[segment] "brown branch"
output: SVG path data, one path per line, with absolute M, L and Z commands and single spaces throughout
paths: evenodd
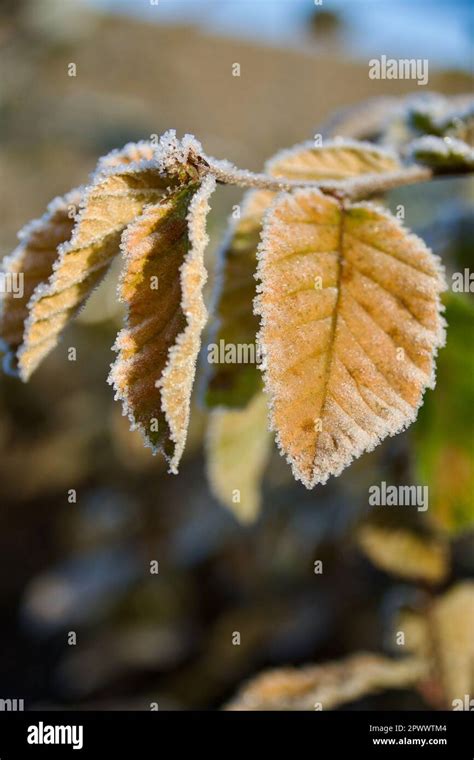
M 264 189 L 277 192 L 282 191 L 288 191 L 298 188 L 307 188 L 318 189 L 325 193 L 344 199 L 356 200 L 387 191 L 396 187 L 427 181 L 433 177 L 433 171 L 426 167 L 414 165 L 392 172 L 373 174 L 368 174 L 346 180 L 301 181 L 293 179 L 277 178 L 261 173 L 254 173 L 210 161 L 207 168 L 216 178 L 219 183 L 237 185 L 242 187 Z

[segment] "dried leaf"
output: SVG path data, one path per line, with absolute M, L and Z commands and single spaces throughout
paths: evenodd
M 260 282 L 256 309 L 263 319 L 259 340 L 264 369 L 266 388 L 271 400 L 271 426 L 277 433 L 277 442 L 291 464 L 295 476 L 309 488 L 339 474 L 355 458 L 375 447 L 381 440 L 402 430 L 415 419 L 425 388 L 434 386 L 434 358 L 437 348 L 444 343 L 444 331 L 439 294 L 445 287 L 440 262 L 417 237 L 408 233 L 391 214 L 367 202 L 343 207 L 337 200 L 312 190 L 298 190 L 294 194 L 282 193 L 266 215 L 257 271 Z
M 236 410 L 219 409 L 211 411 L 208 430 L 207 459 L 208 478 L 213 492 L 220 502 L 229 508 L 241 522 L 250 522 L 256 519 L 261 505 L 260 483 L 271 449 L 271 435 L 268 429 L 266 396 L 261 392 L 254 396 L 245 408 Z
M 79 205 L 83 190 L 79 187 L 61 198 L 57 198 L 50 203 L 43 217 L 28 224 L 19 234 L 20 243 L 13 253 L 3 261 L 3 275 L 6 281 L 17 277 L 22 279 L 22 293 L 5 290 L 1 302 L 0 325 L 0 337 L 2 348 L 6 353 L 4 360 L 5 371 L 14 371 L 15 355 L 23 340 L 24 324 L 28 316 L 28 304 L 35 289 L 40 283 L 46 282 L 53 272 L 53 267 L 59 245 L 70 238 L 74 224 L 74 211 Z
M 31 296 L 38 285 L 47 283 L 53 272 L 54 264 L 58 254 L 57 248 L 71 239 L 77 213 L 82 202 L 86 189 L 81 187 L 71 191 L 65 196 L 54 199 L 49 205 L 43 217 L 28 224 L 19 234 L 20 244 L 10 256 L 4 259 L 2 268 L 6 278 L 16 275 L 23 276 L 23 292 L 20 298 L 7 291 L 3 294 L 0 318 L 0 340 L 7 354 L 4 359 L 5 369 L 13 371 L 16 359 L 15 355 L 23 340 L 24 326 L 29 311 L 28 306 Z M 128 143 L 124 148 L 114 150 L 98 161 L 97 175 L 123 164 L 129 165 L 141 161 L 150 161 L 153 156 L 153 148 L 149 142 Z
M 458 533 L 474 526 L 474 456 L 472 431 L 473 427 L 474 387 L 472 380 L 474 376 L 474 356 L 472 351 L 466 349 L 466 336 L 474 333 L 474 307 L 468 297 L 449 293 L 444 298 L 446 306 L 446 318 L 449 325 L 449 339 L 438 360 L 436 395 L 427 397 L 413 430 L 413 440 L 415 447 L 415 462 L 418 480 L 428 485 L 430 497 L 429 513 L 438 527 L 451 533 Z
M 425 663 L 417 658 L 407 658 L 396 660 L 373 654 L 360 653 L 341 661 L 301 668 L 285 668 L 269 671 L 258 676 L 243 688 L 226 709 L 255 711 L 262 710 L 299 710 L 332 709 L 354 701 L 369 694 L 387 689 L 406 688 L 416 683 L 425 674 Z
M 358 531 L 358 540 L 359 544 L 368 557 L 376 566 L 389 573 L 412 580 L 420 580 L 435 584 L 440 583 L 445 579 L 449 571 L 449 548 L 447 542 L 434 536 L 426 536 L 404 529 L 391 529 L 370 524 L 366 524 Z
M 310 141 L 280 152 L 268 162 L 267 169 L 274 177 L 283 177 L 302 181 L 319 180 L 340 180 L 365 174 L 376 174 L 394 171 L 401 165 L 395 155 L 388 151 L 377 147 L 370 143 L 339 139 L 328 141 L 319 147 Z
M 115 149 L 111 151 L 105 156 L 99 159 L 97 170 L 100 172 L 105 172 L 122 165 L 138 164 L 140 162 L 149 162 L 153 160 L 155 153 L 155 146 L 149 141 L 140 141 L 136 143 L 131 142 L 119 149 Z
M 58 247 L 58 258 L 54 265 L 54 271 L 48 282 L 38 285 L 29 303 L 29 316 L 25 324 L 24 340 L 18 351 L 18 365 L 22 379 L 27 380 L 47 353 L 56 345 L 59 334 L 68 322 L 78 311 L 92 291 L 103 278 L 113 258 L 118 253 L 121 234 L 126 225 L 142 211 L 144 205 L 162 196 L 171 182 L 169 177 L 156 169 L 131 164 L 118 167 L 108 173 L 97 172 L 93 183 L 85 192 L 71 239 Z
M 133 428 L 139 428 L 153 452 L 162 449 L 170 465 L 170 471 L 175 473 L 184 448 L 189 420 L 190 400 L 201 333 L 207 316 L 202 297 L 202 288 L 206 278 L 203 256 L 206 243 L 205 222 L 208 209 L 208 199 L 215 186 L 214 178 L 208 177 L 201 183 L 191 183 L 179 187 L 167 197 L 145 209 L 144 213 L 128 228 L 123 238 L 124 267 L 119 288 L 120 297 L 127 305 L 126 327 L 119 333 L 114 347 L 118 354 L 109 378 L 124 406 L 124 413 L 129 415 Z
M 210 345 L 219 347 L 220 356 L 225 355 L 226 346 L 249 346 L 244 355 L 252 351 L 256 360 L 255 340 L 258 329 L 258 320 L 251 309 L 256 290 L 255 274 L 256 266 L 256 252 L 260 237 L 263 214 L 275 198 L 275 193 L 268 191 L 250 191 L 244 197 L 240 219 L 232 222 L 220 255 L 214 312 L 217 320 L 216 327 L 210 339 Z M 307 142 L 279 153 L 266 164 L 266 172 L 273 176 L 304 181 L 308 180 L 343 179 L 365 173 L 376 173 L 394 171 L 399 165 L 397 159 L 389 153 L 366 143 L 339 140 L 325 142 L 323 146 L 315 146 L 313 142 Z M 209 363 L 207 372 L 205 400 L 208 407 L 223 405 L 230 407 L 243 407 L 261 387 L 261 377 L 256 362 L 227 363 L 226 360 Z

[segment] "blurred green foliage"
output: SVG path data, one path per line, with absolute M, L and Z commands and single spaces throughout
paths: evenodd
M 416 470 L 420 482 L 429 484 L 430 492 L 430 512 L 439 526 L 449 531 L 457 532 L 472 526 L 474 519 L 474 355 L 472 349 L 472 337 L 474 333 L 474 305 L 468 296 L 450 293 L 445 296 L 446 318 L 448 324 L 447 344 L 440 352 L 437 365 L 437 382 L 435 391 L 427 393 L 413 431 Z

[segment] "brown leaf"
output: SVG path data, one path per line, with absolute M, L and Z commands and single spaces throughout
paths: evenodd
M 210 339 L 210 345 L 218 345 L 222 353 L 227 345 L 253 346 L 254 354 L 258 320 L 253 311 L 252 304 L 256 291 L 255 273 L 257 264 L 256 254 L 261 232 L 263 215 L 275 198 L 274 192 L 258 190 L 248 192 L 244 197 L 239 219 L 232 221 L 219 257 L 219 262 L 214 311 L 217 322 Z M 306 142 L 279 153 L 265 164 L 267 173 L 273 176 L 304 181 L 311 180 L 343 179 L 366 173 L 376 173 L 394 171 L 399 165 L 398 161 L 389 153 L 366 143 L 339 140 L 326 142 L 321 146 L 315 146 L 313 142 Z M 221 361 L 209 363 L 207 370 L 205 402 L 210 407 L 224 405 L 230 407 L 243 407 L 261 387 L 261 374 L 255 362 L 231 363 Z
M 81 307 L 94 288 L 100 283 L 119 248 L 120 238 L 124 228 L 140 213 L 145 204 L 162 197 L 170 182 L 168 176 L 154 169 L 137 170 L 131 165 L 120 166 L 106 175 L 98 173 L 93 184 L 85 192 L 77 220 L 70 240 L 61 244 L 58 249 L 58 258 L 54 265 L 54 272 L 46 284 L 40 284 L 36 289 L 29 304 L 29 316 L 25 324 L 24 340 L 18 351 L 18 365 L 22 379 L 27 380 L 47 353 L 56 345 L 60 332 Z
M 281 449 L 291 463 L 295 477 L 311 488 L 318 483 L 325 483 L 330 475 L 338 475 L 353 459 L 374 448 L 381 440 L 402 430 L 415 419 L 425 388 L 434 386 L 434 355 L 445 340 L 439 293 L 445 288 L 440 262 L 417 237 L 408 233 L 391 214 L 369 202 L 343 206 L 340 202 L 315 190 L 297 190 L 293 194 L 281 193 L 266 215 L 258 271 L 260 286 L 255 308 L 263 320 L 259 340 L 267 390 L 272 404 L 271 422 Z
M 60 332 L 81 307 L 94 288 L 99 284 L 119 249 L 120 238 L 124 229 L 143 209 L 145 205 L 164 196 L 167 189 L 196 176 L 198 172 L 192 162 L 200 146 L 188 136 L 178 142 L 174 132 L 164 134 L 157 148 L 146 142 L 129 144 L 122 149 L 114 151 L 100 160 L 91 185 L 52 203 L 43 218 L 26 228 L 21 245 L 13 257 L 7 258 L 7 266 L 27 267 L 27 284 L 24 301 L 16 307 L 15 326 L 10 342 L 3 338 L 11 359 L 16 354 L 17 369 L 22 379 L 27 380 L 47 353 L 56 345 Z M 0 324 L 0 333 L 8 333 L 8 326 Z M 23 338 L 20 338 L 21 320 L 24 320 Z M 12 307 L 9 299 L 4 315 Z M 76 216 L 74 226 L 68 221 Z M 30 270 L 36 279 L 30 277 Z
M 53 271 L 53 266 L 57 256 L 57 247 L 70 238 L 74 226 L 75 210 L 79 205 L 83 190 L 79 187 L 63 197 L 57 198 L 50 203 L 43 217 L 28 224 L 19 234 L 20 243 L 13 253 L 3 261 L 3 270 L 5 278 L 19 276 L 23 281 L 22 295 L 18 297 L 12 292 L 4 292 L 1 302 L 0 325 L 0 340 L 5 351 L 4 368 L 14 370 L 15 355 L 23 340 L 24 324 L 28 316 L 28 304 L 36 287 L 48 280 Z
M 129 415 L 133 428 L 138 427 L 155 454 L 161 448 L 169 462 L 171 472 L 176 472 L 185 444 L 189 419 L 190 400 L 202 330 L 207 315 L 202 296 L 202 288 L 206 278 L 203 256 L 207 238 L 205 226 L 209 197 L 215 186 L 214 178 L 208 177 L 201 183 L 191 183 L 181 186 L 159 202 L 147 207 L 144 212 L 127 230 L 123 239 L 124 267 L 119 288 L 120 297 L 127 305 L 126 327 L 119 333 L 114 349 L 119 352 L 109 378 L 124 406 L 124 413 Z

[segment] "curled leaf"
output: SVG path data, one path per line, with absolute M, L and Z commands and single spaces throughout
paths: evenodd
M 389 573 L 411 580 L 422 580 L 434 584 L 441 583 L 447 576 L 449 569 L 449 555 L 447 542 L 433 536 L 423 536 L 405 529 L 391 529 L 370 524 L 366 524 L 358 531 L 358 542 L 365 553 L 376 566 Z
M 57 198 L 50 203 L 43 217 L 28 224 L 19 234 L 20 243 L 13 253 L 3 261 L 3 276 L 6 284 L 10 278 L 12 284 L 17 277 L 19 287 L 16 293 L 11 287 L 9 291 L 6 287 L 1 300 L 0 325 L 0 339 L 6 354 L 4 358 L 4 368 L 13 371 L 16 359 L 16 352 L 23 342 L 24 324 L 28 316 L 28 304 L 33 293 L 39 284 L 46 282 L 53 272 L 53 266 L 57 256 L 57 247 L 70 238 L 74 224 L 75 212 L 80 202 L 82 191 L 79 187 L 63 197 Z
M 220 502 L 229 508 L 241 522 L 251 522 L 257 517 L 261 503 L 260 483 L 271 449 L 271 437 L 267 423 L 267 405 L 265 396 L 261 391 L 252 398 L 245 408 L 235 410 L 219 409 L 213 410 L 210 414 L 207 443 L 207 469 L 211 489 Z
M 416 683 L 425 674 L 425 663 L 417 658 L 407 658 L 396 660 L 373 654 L 360 653 L 341 661 L 300 668 L 285 668 L 269 671 L 258 676 L 243 688 L 226 709 L 255 711 L 260 710 L 329 710 L 354 701 L 369 694 L 387 689 L 406 688 Z
M 255 346 L 258 320 L 252 309 L 252 303 L 256 293 L 255 273 L 257 264 L 256 254 L 261 232 L 263 215 L 275 198 L 274 192 L 260 190 L 247 192 L 240 211 L 240 218 L 233 220 L 220 254 L 214 310 L 217 322 L 208 347 L 205 401 L 208 407 L 223 405 L 230 407 L 243 407 L 261 387 L 261 376 L 257 365 L 258 357 Z M 266 163 L 266 172 L 272 176 L 304 181 L 311 180 L 344 179 L 367 173 L 389 172 L 398 168 L 399 162 L 392 154 L 367 143 L 342 140 L 325 142 L 321 147 L 309 141 L 280 152 Z M 228 346 L 240 346 L 243 357 L 252 354 L 252 361 L 226 362 L 225 353 Z M 214 359 L 211 352 L 215 350 L 220 358 Z
M 346 205 L 315 190 L 298 190 L 293 194 L 281 193 L 266 216 L 259 255 L 258 275 L 260 282 L 256 308 L 263 321 L 259 338 L 266 388 L 271 400 L 271 426 L 277 433 L 277 442 L 291 464 L 295 476 L 309 488 L 339 474 L 355 458 L 375 447 L 381 440 L 402 430 L 415 419 L 425 388 L 434 386 L 434 356 L 445 340 L 439 293 L 446 287 L 439 261 L 416 236 L 409 234 L 391 214 L 369 203 Z
M 22 379 L 27 380 L 47 353 L 56 345 L 59 334 L 68 322 L 78 311 L 92 291 L 104 277 L 113 258 L 118 253 L 121 234 L 126 225 L 143 209 L 144 205 L 163 195 L 170 182 L 169 176 L 149 168 L 141 169 L 132 164 L 121 166 L 107 174 L 97 173 L 93 184 L 85 191 L 71 239 L 60 244 L 52 275 L 46 283 L 40 283 L 35 290 L 29 303 L 29 315 L 26 321 L 23 343 L 18 350 L 18 366 Z
M 147 207 L 139 218 L 129 226 L 123 238 L 124 267 L 119 287 L 120 298 L 127 304 L 126 326 L 119 334 L 114 347 L 118 354 L 109 378 L 134 427 L 140 428 L 146 442 L 155 452 L 161 448 L 170 464 L 170 471 L 175 473 L 184 448 L 189 420 L 190 400 L 202 330 L 207 316 L 201 292 L 206 278 L 203 256 L 207 238 L 205 226 L 209 197 L 215 186 L 214 178 L 206 177 L 201 184 L 193 182 L 180 186 L 160 201 Z

